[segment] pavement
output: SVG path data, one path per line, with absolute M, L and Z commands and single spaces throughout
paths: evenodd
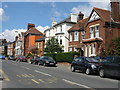
M 83 73 L 77 72 L 71 72 L 70 69 L 70 64 L 68 63 L 58 63 L 57 67 L 48 67 L 31 64 L 30 63 L 20 62 L 11 61 L 7 60 L 9 61 L 3 61 L 2 68 L 3 75 L 5 79 L 2 82 L 2 88 L 81 88 L 87 90 L 95 90 L 97 88 L 111 88 L 113 89 L 118 88 L 118 83 L 119 81 L 115 79 L 107 78 L 101 78 L 97 75 L 87 75 Z

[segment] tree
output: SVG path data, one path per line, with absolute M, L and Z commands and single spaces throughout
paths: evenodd
M 119 55 L 120 57 L 120 37 L 116 38 L 113 40 L 112 41 L 108 48 L 107 53 L 109 55 Z
M 62 48 L 59 46 L 58 39 L 57 39 L 53 37 L 47 41 L 46 44 L 46 48 L 43 50 L 48 53 L 49 53 L 62 52 Z

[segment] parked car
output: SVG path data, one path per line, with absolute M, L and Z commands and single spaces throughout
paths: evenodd
M 1 54 L 0 59 L 5 59 L 5 56 L 2 56 Z
M 79 57 L 78 57 L 74 59 L 71 64 L 71 71 L 74 72 L 77 70 L 79 70 L 86 73 L 87 75 L 95 73 L 98 73 L 99 65 L 100 64 L 99 61 L 93 58 Z
M 17 61 L 22 62 L 27 62 L 27 58 L 24 56 L 18 56 L 16 59 Z
M 38 64 L 39 58 L 41 57 L 37 57 L 35 58 L 30 60 L 31 62 L 31 64 Z
M 39 59 L 38 63 L 39 65 L 48 66 L 56 66 L 57 63 L 56 62 L 52 57 L 46 56 L 41 56 Z
M 120 56 L 109 56 L 111 57 L 106 57 L 101 63 L 100 67 L 99 68 L 99 73 L 100 77 L 105 77 L 109 75 L 111 76 L 120 77 Z
M 12 56 L 8 56 L 8 60 L 11 60 L 15 61 L 16 59 L 16 58 Z

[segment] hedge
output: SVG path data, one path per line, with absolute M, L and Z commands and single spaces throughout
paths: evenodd
M 58 62 L 67 62 L 71 63 L 74 57 L 74 55 L 79 55 L 79 53 L 77 52 L 68 52 L 66 53 L 52 53 L 44 54 L 44 56 L 49 56 L 53 57 L 54 60 Z

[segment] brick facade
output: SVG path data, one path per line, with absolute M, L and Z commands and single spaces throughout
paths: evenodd
M 36 46 L 35 41 L 40 38 L 41 38 L 45 37 L 43 35 L 43 33 L 42 33 L 36 29 L 34 24 L 28 24 L 28 30 L 25 32 L 24 37 L 24 55 L 26 55 L 31 52 L 32 49 Z

